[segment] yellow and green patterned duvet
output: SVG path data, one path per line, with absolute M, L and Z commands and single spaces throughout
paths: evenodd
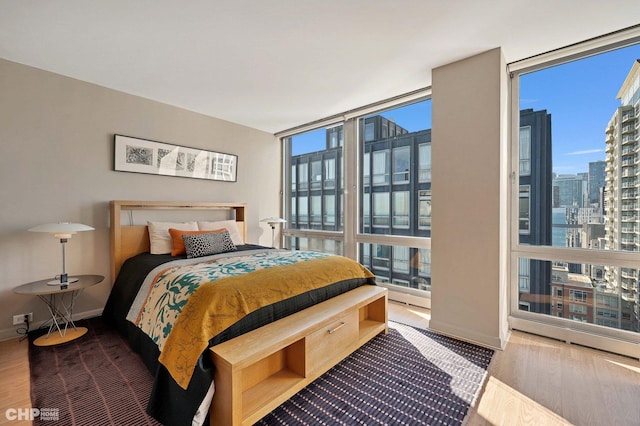
M 144 283 L 129 313 L 128 319 L 133 322 L 155 342 L 160 350 L 159 360 L 167 369 L 173 378 L 183 389 L 187 388 L 197 360 L 207 347 L 209 340 L 245 316 L 265 306 L 341 281 L 357 278 L 373 278 L 371 272 L 357 262 L 344 257 L 314 252 L 298 251 L 269 250 L 231 253 L 224 256 L 175 261 L 156 269 Z

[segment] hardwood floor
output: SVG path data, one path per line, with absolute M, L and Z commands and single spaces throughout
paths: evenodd
M 488 425 L 640 425 L 640 361 L 520 332 L 514 331 L 505 351 L 497 351 L 490 366 L 483 391 L 467 419 L 467 426 Z M 0 425 L 26 425 L 29 421 L 9 421 L 6 416 L 6 410 L 12 408 L 31 408 L 27 341 L 19 342 L 15 339 L 0 343 Z M 426 310 L 389 302 L 389 319 L 427 329 L 431 314 Z
M 563 425 L 567 424 L 584 425 L 640 425 L 640 361 L 600 351 L 517 331 L 513 331 L 505 351 L 496 351 L 489 368 L 487 380 L 478 400 L 467 419 L 467 426 L 492 425 Z M 429 311 L 389 302 L 389 319 L 428 329 Z
M 28 425 L 32 422 L 25 420 L 9 420 L 7 417 L 7 410 L 12 409 L 27 408 L 31 408 L 30 391 L 29 366 L 28 361 L 28 340 L 24 339 L 21 343 L 18 338 L 0 342 L 0 425 Z

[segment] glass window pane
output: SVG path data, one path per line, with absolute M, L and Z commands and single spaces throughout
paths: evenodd
M 289 183 L 283 186 L 288 189 L 289 205 L 290 211 L 286 212 L 288 221 L 286 225 L 288 229 L 309 229 L 335 231 L 341 231 L 343 222 L 341 217 L 343 209 L 342 202 L 343 193 L 342 184 L 338 188 L 337 181 L 343 182 L 342 162 L 343 128 L 342 124 L 328 128 L 318 129 L 298 134 L 284 139 L 290 146 L 288 150 L 291 154 L 289 158 L 291 174 L 285 177 Z
M 379 185 L 388 184 L 389 182 L 388 160 L 389 154 L 388 149 L 383 151 L 378 151 L 373 153 L 373 160 L 372 171 L 373 169 L 372 184 L 375 185 Z
M 542 314 L 624 330 L 636 331 L 636 307 L 634 291 L 631 285 L 613 285 L 602 277 L 607 274 L 630 277 L 630 269 L 606 265 L 579 264 L 563 261 L 547 261 L 520 257 L 518 261 L 518 274 L 520 282 L 519 303 L 526 303 L 527 311 Z
M 427 249 L 421 249 L 403 246 L 395 246 L 375 244 L 360 244 L 360 262 L 376 275 L 376 280 L 380 283 L 390 283 L 398 286 L 427 291 L 431 291 L 431 251 Z
M 361 183 L 362 203 L 360 226 L 360 232 L 367 233 L 431 237 L 431 99 L 399 107 L 379 112 L 360 118 L 359 123 L 361 151 Z
M 321 225 L 322 221 L 322 197 L 318 195 L 314 195 L 310 197 L 310 205 L 311 223 L 314 225 Z
M 410 197 L 408 191 L 397 192 L 393 192 L 393 227 L 398 228 L 409 228 L 410 220 Z
M 284 238 L 286 247 L 295 250 L 315 251 L 340 255 L 344 255 L 343 246 L 342 241 L 326 238 L 293 237 L 289 236 Z
M 389 192 L 383 192 L 379 193 L 373 193 L 373 225 L 374 227 L 378 226 L 387 227 L 389 226 L 390 219 L 389 214 L 390 210 L 389 205 Z
M 516 146 L 519 165 L 519 201 L 518 222 L 520 251 L 526 253 L 528 245 L 571 249 L 608 250 L 613 264 L 618 252 L 640 252 L 640 85 L 640 45 L 636 44 L 554 66 L 519 75 L 519 139 Z M 530 312 L 627 330 L 640 331 L 640 306 L 639 278 L 640 268 L 620 267 L 613 265 L 593 265 L 586 262 L 551 262 L 532 259 L 528 261 L 528 269 L 520 261 L 519 274 L 520 304 L 526 303 Z M 616 306 L 617 312 L 608 312 L 609 305 Z
M 330 189 L 335 188 L 336 164 L 335 158 L 329 158 L 324 161 L 324 175 L 323 188 Z
M 403 147 L 393 148 L 393 183 L 408 183 L 410 179 L 410 146 L 401 146 Z
M 334 225 L 336 216 L 335 205 L 335 197 L 331 195 L 324 195 L 324 205 L 323 224 L 328 225 Z
M 419 144 L 419 175 L 418 182 L 431 182 L 431 143 Z

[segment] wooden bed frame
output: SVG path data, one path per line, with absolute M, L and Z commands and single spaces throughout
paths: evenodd
M 214 211 L 227 210 L 234 216 L 240 233 L 245 241 L 247 240 L 247 229 L 245 225 L 246 211 L 246 203 L 196 202 L 126 201 L 114 200 L 110 202 L 110 225 L 111 263 L 111 279 L 113 284 L 125 260 L 140 253 L 149 252 L 149 240 L 148 227 L 144 225 L 123 225 L 121 218 L 122 212 L 137 210 L 164 210 L 183 211 L 187 210 Z
M 216 368 L 214 380 L 215 390 L 210 410 L 211 425 L 251 425 L 267 414 L 379 333 L 387 333 L 387 290 L 383 287 L 364 285 L 255 330 L 210 348 L 211 357 Z M 124 261 L 137 254 L 149 251 L 149 238 L 147 225 L 122 225 L 122 212 L 136 210 L 228 210 L 235 219 L 241 234 L 247 241 L 246 203 L 132 201 L 110 201 L 111 229 L 111 274 L 114 283 Z

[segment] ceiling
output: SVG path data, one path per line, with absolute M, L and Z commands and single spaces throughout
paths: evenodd
M 431 69 L 500 46 L 508 63 L 640 23 L 640 0 L 484 0 L 201 0 L 0 0 L 0 57 L 17 62 L 273 133 L 431 85 Z

